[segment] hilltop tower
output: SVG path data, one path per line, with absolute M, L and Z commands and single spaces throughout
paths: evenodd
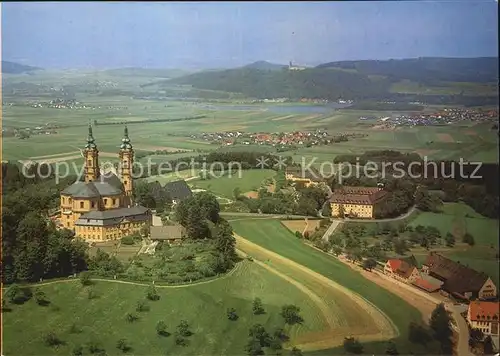
M 98 156 L 99 152 L 95 143 L 92 131 L 92 127 L 89 123 L 87 143 L 83 151 L 83 155 L 85 160 L 85 183 L 96 181 L 99 177 L 100 173 L 99 167 Z
M 125 199 L 124 204 L 125 206 L 132 205 L 133 183 L 132 176 L 132 172 L 134 160 L 134 152 L 128 134 L 128 129 L 125 125 L 124 134 L 120 148 L 119 156 L 120 164 L 119 162 L 120 170 L 120 178 L 122 182 L 124 187 Z

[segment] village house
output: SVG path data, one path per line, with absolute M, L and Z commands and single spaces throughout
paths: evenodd
M 322 176 L 319 172 L 312 168 L 304 169 L 304 170 L 300 167 L 286 167 L 285 174 L 286 180 L 308 187 L 312 185 L 316 185 L 323 182 Z
M 383 187 L 353 187 L 345 186 L 334 190 L 333 194 L 330 196 L 329 200 L 333 217 L 347 217 L 366 218 L 371 219 L 375 218 L 377 212 L 380 206 L 387 194 L 387 192 L 383 190 Z
M 476 271 L 460 263 L 449 259 L 437 253 L 431 252 L 422 266 L 422 272 L 435 278 L 443 282 L 441 289 L 442 294 L 446 295 L 450 295 L 460 299 L 469 300 L 472 298 L 487 299 L 491 299 L 497 297 L 497 288 L 489 276 L 484 273 Z
M 499 302 L 477 301 L 472 301 L 469 305 L 467 316 L 467 320 L 471 328 L 478 329 L 482 331 L 484 335 L 488 335 L 494 337 L 499 337 L 499 330 L 500 304 Z
M 417 267 L 417 261 L 413 255 L 407 258 L 397 259 L 389 259 L 384 267 L 384 273 L 394 279 L 401 281 L 405 283 L 411 283 L 415 281 L 420 278 L 420 273 Z
M 192 196 L 192 192 L 190 188 L 187 183 L 183 180 L 177 180 L 179 181 L 168 182 L 164 187 L 165 190 L 172 203 L 175 204 Z

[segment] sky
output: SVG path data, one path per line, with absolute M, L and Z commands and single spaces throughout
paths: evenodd
M 2 59 L 45 68 L 108 68 L 131 67 L 170 68 L 211 68 L 234 67 L 261 60 L 284 64 L 292 61 L 299 65 L 315 65 L 331 61 L 346 60 L 428 57 L 474 57 L 498 55 L 498 3 L 494 0 L 429 1 L 291 2 L 150 2 L 89 2 L 1 3 Z

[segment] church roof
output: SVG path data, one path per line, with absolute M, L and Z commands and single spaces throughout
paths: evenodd
M 128 208 L 121 208 L 102 211 L 91 211 L 80 216 L 78 220 L 76 220 L 75 225 L 80 226 L 107 226 L 119 224 L 124 219 L 138 222 L 150 219 L 149 209 L 141 206 L 135 206 Z
M 74 198 L 96 198 L 102 196 L 109 196 L 118 195 L 123 193 L 123 187 L 122 183 L 118 177 L 113 173 L 109 173 L 100 176 L 97 181 L 87 183 L 78 181 L 64 189 L 61 194 L 66 195 L 72 196 Z

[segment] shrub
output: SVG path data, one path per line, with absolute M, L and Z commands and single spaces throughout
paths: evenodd
M 133 236 L 123 236 L 125 237 L 121 238 L 121 243 L 125 245 L 133 245 L 135 241 L 134 240 Z
M 72 356 L 83 356 L 83 347 L 81 346 L 77 346 L 73 348 L 72 352 Z
M 130 323 L 134 322 L 138 320 L 138 316 L 136 314 L 132 313 L 127 313 L 125 317 L 126 321 L 130 322 Z
M 104 350 L 100 344 L 98 342 L 94 341 L 90 341 L 88 344 L 88 349 L 91 354 L 96 354 L 103 353 L 104 351 Z
M 36 303 L 39 305 L 44 306 L 48 305 L 50 303 L 47 299 L 45 293 L 41 290 L 37 288 L 35 291 L 34 295 Z
M 92 283 L 91 277 L 89 272 L 87 271 L 85 271 L 80 273 L 80 281 L 83 286 L 91 285 Z
M 137 302 L 136 311 L 139 312 L 144 312 L 149 311 L 150 308 L 149 307 L 145 301 L 144 301 L 141 300 Z
M 43 336 L 44 343 L 48 346 L 52 347 L 57 346 L 63 344 L 62 340 L 53 332 L 49 332 Z
M 156 289 L 153 284 L 152 286 L 149 286 L 146 295 L 147 299 L 151 300 L 152 301 L 156 301 L 160 299 L 160 297 L 157 293 Z
M 31 288 L 27 287 L 22 288 L 15 284 L 14 284 L 7 290 L 6 295 L 6 297 L 9 302 L 15 304 L 22 304 L 29 300 L 32 296 Z
M 167 332 L 167 327 L 165 323 L 163 321 L 159 321 L 156 325 L 156 331 L 158 335 L 163 336 L 167 336 L 171 335 Z
M 253 302 L 253 307 L 252 307 L 254 316 L 255 315 L 260 315 L 265 313 L 265 311 L 262 302 L 260 298 L 255 298 Z
M 183 320 L 182 319 L 180 323 L 177 327 L 177 330 L 179 335 L 185 337 L 192 335 L 192 333 L 189 329 L 189 325 L 187 321 Z
M 124 353 L 125 353 L 131 350 L 131 348 L 126 339 L 119 339 L 117 343 L 116 348 L 120 350 Z
M 299 324 L 303 322 L 303 318 L 299 315 L 300 309 L 300 308 L 294 305 L 284 305 L 282 308 L 281 315 L 284 319 L 286 323 L 290 325 Z
M 236 310 L 233 308 L 231 308 L 227 310 L 227 315 L 228 319 L 232 321 L 236 321 L 238 319 L 238 315 L 236 314 Z

